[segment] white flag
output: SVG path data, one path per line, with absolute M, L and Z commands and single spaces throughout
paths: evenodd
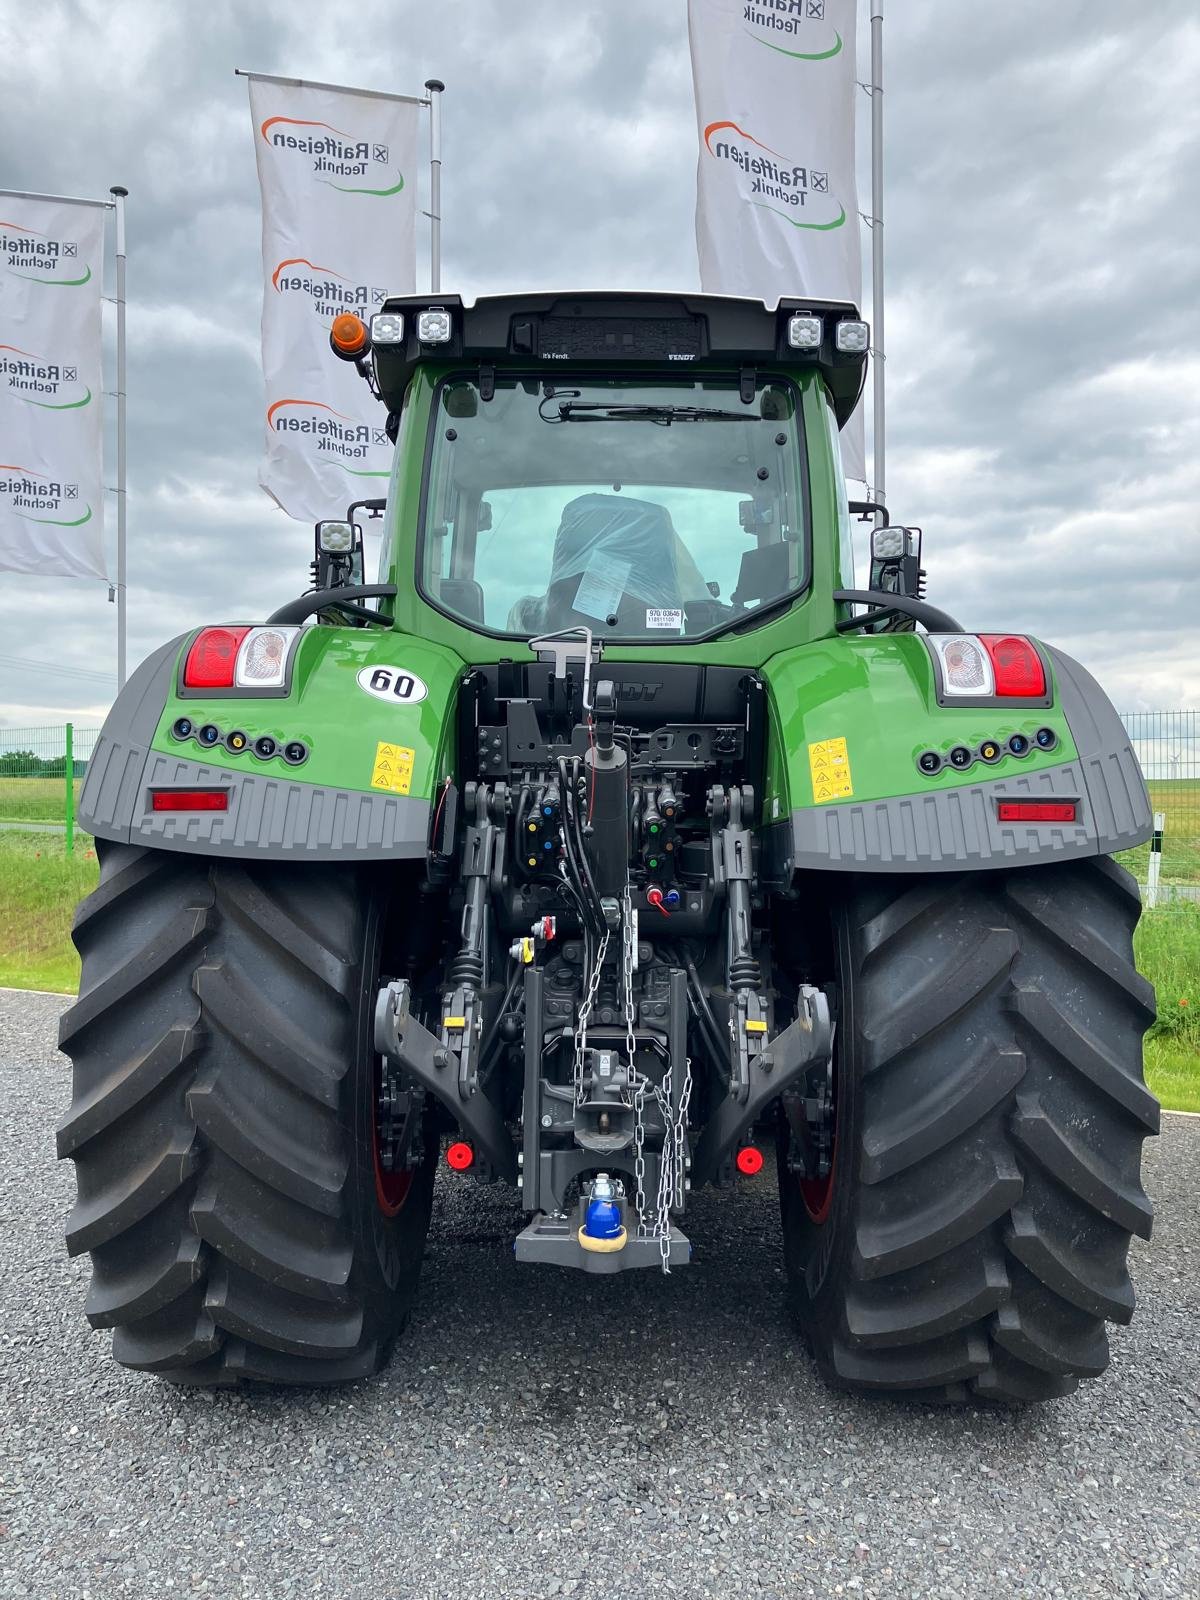
M 103 536 L 103 409 L 101 316 L 105 209 L 102 203 L 70 203 L 12 195 L 0 197 L 0 569 L 42 575 L 106 577 Z
M 335 359 L 327 341 L 332 318 L 350 310 L 368 320 L 389 294 L 413 292 L 415 285 L 416 168 L 420 103 L 352 91 L 251 77 L 249 88 L 262 207 L 263 271 L 262 351 L 265 382 L 266 451 L 258 480 L 290 516 L 308 522 L 344 515 L 347 502 L 380 493 L 389 473 L 392 449 L 386 438 L 380 407 L 353 366 Z
M 699 136 L 696 225 L 701 285 L 708 292 L 758 297 L 773 306 L 784 295 L 862 301 L 861 253 L 855 174 L 855 96 L 856 0 L 688 0 L 689 33 Z M 863 478 L 865 458 L 861 407 L 841 434 L 847 475 Z

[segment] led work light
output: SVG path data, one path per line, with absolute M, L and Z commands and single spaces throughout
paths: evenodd
M 896 560 L 915 553 L 915 543 L 912 530 L 903 526 L 895 525 L 873 528 L 871 535 L 871 554 L 874 561 Z
M 319 551 L 329 554 L 342 554 L 352 550 L 354 543 L 354 526 L 347 521 L 324 520 L 317 523 L 316 528 Z
M 869 326 L 865 321 L 845 320 L 837 323 L 835 333 L 835 347 L 841 353 L 865 353 L 869 346 Z
M 449 312 L 439 306 L 420 311 L 417 318 L 417 333 L 419 341 L 423 344 L 437 344 L 449 342 L 451 337 L 451 320 Z
M 370 322 L 370 334 L 372 345 L 385 346 L 400 344 L 404 341 L 405 321 L 403 314 L 383 312 L 373 315 Z
M 789 318 L 787 330 L 788 344 L 792 349 L 813 350 L 820 347 L 823 335 L 823 324 L 820 316 L 796 314 Z

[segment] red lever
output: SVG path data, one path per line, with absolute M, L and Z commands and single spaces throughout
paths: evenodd
M 658 910 L 664 917 L 669 917 L 670 913 L 664 905 L 663 891 L 659 887 L 655 886 L 647 890 L 647 901 L 650 906 Z

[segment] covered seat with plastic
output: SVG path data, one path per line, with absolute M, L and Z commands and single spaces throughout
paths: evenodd
M 510 610 L 509 630 L 533 635 L 579 625 L 590 626 L 614 613 L 625 632 L 642 632 L 647 626 L 646 611 L 686 612 L 688 605 L 712 600 L 698 567 L 674 527 L 669 512 L 659 504 L 615 494 L 591 493 L 575 498 L 564 507 L 555 539 L 549 584 L 545 596 L 524 596 Z

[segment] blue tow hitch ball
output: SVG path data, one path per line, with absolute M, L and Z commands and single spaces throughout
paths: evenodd
M 606 1173 L 600 1173 L 595 1177 L 586 1209 L 582 1233 L 592 1240 L 605 1241 L 616 1241 L 623 1232 L 620 1207 L 615 1187 Z

